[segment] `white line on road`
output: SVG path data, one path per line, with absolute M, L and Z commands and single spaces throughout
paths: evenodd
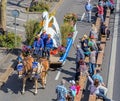
M 28 21 L 20 18 L 16 18 L 16 20 L 19 20 L 25 22 Z M 15 18 L 11 16 L 7 16 L 7 18 L 9 18 L 13 19 Z
M 59 68 L 58 72 L 55 78 L 55 80 L 58 80 L 60 76 L 62 69 L 66 61 L 64 61 L 61 68 Z
M 85 16 L 85 11 L 82 15 L 81 20 L 82 21 L 83 20 Z
M 116 62 L 116 56 L 117 42 L 118 37 L 115 36 L 118 36 L 118 29 L 119 15 L 119 3 L 120 1 L 118 0 L 117 0 L 116 7 L 115 21 L 114 26 L 113 42 L 112 45 L 111 57 L 110 62 L 109 72 L 108 83 L 108 91 L 107 95 L 111 100 L 113 96 L 113 92 L 114 80 L 115 66 Z
M 55 78 L 55 80 L 58 80 L 61 73 L 62 67 L 61 67 L 58 72 Z
M 14 29 L 16 28 L 12 27 L 7 26 L 8 29 L 16 30 Z M 21 29 L 15 29 L 22 32 L 25 32 L 25 30 Z

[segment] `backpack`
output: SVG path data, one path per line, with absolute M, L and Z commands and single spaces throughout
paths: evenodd
M 72 88 L 71 90 L 71 94 L 74 98 L 75 97 L 77 92 L 75 88 L 74 91 Z

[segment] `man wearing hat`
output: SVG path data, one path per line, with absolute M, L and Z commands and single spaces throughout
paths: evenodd
M 36 36 L 36 37 L 33 44 L 34 52 L 34 54 L 40 56 L 38 57 L 42 57 L 43 51 L 44 46 L 43 39 L 38 36 Z
M 45 47 L 45 43 L 48 37 L 48 33 L 47 35 L 46 30 L 43 30 L 43 32 L 40 37 L 43 39 L 44 45 Z
M 48 37 L 45 42 L 45 47 L 44 51 L 45 53 L 45 58 L 46 56 L 48 60 L 50 57 L 50 51 L 53 47 L 53 39 L 52 39 L 50 34 L 48 34 Z

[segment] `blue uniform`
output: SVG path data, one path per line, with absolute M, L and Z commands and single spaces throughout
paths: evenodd
M 34 41 L 33 45 L 34 49 L 35 49 L 34 54 L 40 55 L 41 58 L 42 56 L 42 54 L 43 50 L 41 50 L 45 47 L 44 46 L 43 39 L 39 38 L 39 39 Z M 42 49 L 40 49 L 41 47 Z
M 45 45 L 45 44 L 48 38 L 48 35 L 46 34 L 41 34 L 41 39 L 43 39 L 44 47 Z
M 51 38 L 47 40 L 45 44 L 45 51 L 44 49 L 45 53 L 45 57 L 46 55 L 48 59 L 50 56 L 50 51 L 53 47 L 53 40 Z

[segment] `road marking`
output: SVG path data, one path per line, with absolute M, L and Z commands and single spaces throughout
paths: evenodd
M 62 70 L 62 66 L 58 71 L 57 76 L 56 74 L 55 80 L 58 80 L 60 76 Z
M 85 12 L 84 12 L 81 17 L 81 20 L 82 22 L 85 16 Z
M 55 80 L 58 80 L 60 76 L 62 69 L 66 61 L 64 61 L 61 68 L 59 68 L 58 72 L 55 78 Z
M 118 23 L 119 19 L 119 3 L 120 1 L 118 0 L 117 0 L 116 7 L 115 21 L 114 26 L 113 42 L 112 45 L 111 57 L 110 62 L 109 74 L 108 79 L 108 91 L 107 95 L 111 100 L 113 97 L 113 93 L 114 79 L 115 66 L 116 62 L 116 56 L 117 42 L 118 37 L 115 36 L 118 36 L 118 25 L 119 21 Z
M 8 30 L 9 29 L 15 30 L 15 28 L 13 27 L 7 26 Z M 25 30 L 21 29 L 16 29 L 18 31 L 25 32 Z
M 25 22 L 28 21 L 20 18 L 16 18 L 16 20 L 19 20 Z M 9 18 L 14 19 L 14 17 L 10 16 L 6 16 Z

